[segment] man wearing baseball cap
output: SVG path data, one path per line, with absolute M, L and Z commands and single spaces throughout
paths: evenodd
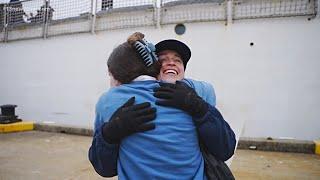
M 185 78 L 184 73 L 188 62 L 191 56 L 190 48 L 182 42 L 173 39 L 169 39 L 160 42 L 155 45 L 159 60 L 162 65 L 158 79 L 169 83 L 161 83 L 159 88 L 155 89 L 154 96 L 158 98 L 156 104 L 166 106 L 177 108 L 188 112 L 193 118 L 194 123 L 197 128 L 200 138 L 206 146 L 211 154 L 224 161 L 228 159 L 233 155 L 236 142 L 234 133 L 227 122 L 223 118 L 219 111 L 215 108 L 216 102 L 214 90 L 211 84 L 204 82 Z
M 154 90 L 154 96 L 158 98 L 155 104 L 181 109 L 191 115 L 195 129 L 199 132 L 200 138 L 208 148 L 209 152 L 215 156 L 215 157 L 224 161 L 228 159 L 233 155 L 235 146 L 235 136 L 232 130 L 228 124 L 223 118 L 219 112 L 215 107 L 215 98 L 214 91 L 211 85 L 207 83 L 190 79 L 185 79 L 184 74 L 187 63 L 191 56 L 191 52 L 187 45 L 177 40 L 165 40 L 156 44 L 156 50 L 162 65 L 158 79 L 164 82 L 160 82 L 160 87 Z M 106 143 L 101 143 L 96 145 L 97 147 L 95 153 L 90 153 L 101 164 L 95 167 L 97 172 L 102 176 L 107 177 L 111 177 L 117 175 L 117 170 L 118 146 L 113 146 Z M 194 141 L 194 144 L 198 144 L 196 139 L 190 139 L 190 141 Z M 154 171 L 157 171 L 156 164 Z

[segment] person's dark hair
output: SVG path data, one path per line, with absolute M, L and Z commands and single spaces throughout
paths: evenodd
M 148 67 L 145 64 L 143 59 L 134 46 L 134 43 L 143 39 L 144 38 L 144 34 L 137 32 L 130 36 L 127 40 L 127 42 L 123 43 L 114 49 L 110 55 L 107 62 L 108 67 L 109 71 L 116 80 L 123 84 L 132 82 L 132 80 L 141 75 L 148 75 L 156 78 L 160 71 L 160 65 L 158 61 L 157 61 Z

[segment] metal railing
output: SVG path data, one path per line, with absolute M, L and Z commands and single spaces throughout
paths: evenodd
M 265 18 L 279 17 L 300 16 L 315 16 L 317 12 L 317 0 L 238 0 L 234 2 L 234 15 L 233 19 L 235 20 L 242 19 Z
M 46 15 L 53 18 L 48 18 L 49 20 L 47 26 L 48 26 L 47 31 L 47 36 L 53 36 L 63 34 L 90 32 L 91 26 L 91 20 L 92 14 L 91 10 L 92 6 L 92 2 L 89 0 L 68 0 L 70 1 L 62 0 L 50 0 L 49 2 L 50 10 L 53 9 L 53 15 Z
M 74 33 L 86 33 L 105 30 L 126 28 L 148 26 L 160 26 L 166 24 L 209 21 L 225 21 L 229 23 L 233 20 L 260 18 L 267 18 L 297 16 L 307 16 L 314 17 L 318 13 L 317 0 L 218 0 L 24 0 L 10 3 L 0 4 L 0 42 L 5 42 L 15 40 L 35 38 L 45 38 L 53 36 Z
M 193 0 L 177 1 L 173 1 L 163 0 L 161 4 L 161 24 L 179 23 L 183 22 L 216 21 L 222 21 L 226 20 L 226 0 Z
M 96 9 L 95 16 L 96 14 L 95 30 L 99 31 L 101 30 L 105 30 L 134 27 L 149 26 L 155 25 L 154 16 L 156 5 L 154 0 L 120 0 L 116 1 L 106 0 L 96 0 Z

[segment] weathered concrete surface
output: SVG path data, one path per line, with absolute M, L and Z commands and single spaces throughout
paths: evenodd
M 232 171 L 235 175 L 237 179 L 251 180 L 262 179 L 270 179 L 293 180 L 303 179 L 314 180 L 320 180 L 320 156 L 313 154 L 294 153 L 274 152 L 261 151 L 249 150 L 237 150 L 236 155 L 232 162 L 231 167 Z
M 315 154 L 315 143 L 316 142 L 291 139 L 277 139 L 257 138 L 245 138 L 241 137 L 239 141 L 237 149 L 250 149 L 252 148 L 257 150 L 266 151 L 291 152 L 302 153 L 306 153 Z
M 43 179 L 55 179 L 59 180 L 64 179 L 102 179 L 96 174 L 87 157 L 87 153 L 91 142 L 91 137 L 84 136 L 70 135 L 59 133 L 52 133 L 36 131 L 25 132 L 4 134 L 0 134 L 0 180 L 4 180 Z
M 41 123 L 35 123 L 34 128 L 35 130 L 39 131 L 54 132 L 59 133 L 63 133 L 79 135 L 89 136 L 93 136 L 93 130 L 88 128 L 83 128 L 70 126 L 62 125 L 49 124 Z
M 307 153 L 314 154 L 316 146 L 315 142 L 311 141 L 307 141 L 288 139 L 282 139 L 260 138 L 252 138 L 240 137 L 237 148 L 240 149 L 252 149 L 264 151 L 271 151 L 286 152 Z M 36 130 L 41 131 L 61 133 L 74 134 L 78 135 L 93 136 L 93 130 L 88 128 L 75 127 L 63 125 L 59 125 L 42 123 L 35 123 L 34 128 Z
M 96 174 L 87 157 L 87 152 L 91 142 L 91 137 L 85 136 L 70 135 L 59 133 L 53 133 L 37 131 L 4 134 L 0 134 L 0 180 L 41 179 L 103 179 Z M 320 156 L 311 154 L 289 153 L 272 152 L 245 150 L 237 150 L 236 155 L 232 163 L 231 168 L 237 179 L 320 179 Z

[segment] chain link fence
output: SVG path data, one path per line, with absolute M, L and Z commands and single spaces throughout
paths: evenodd
M 318 8 L 318 0 L 234 0 L 227 3 L 229 0 L 24 0 L 8 3 L 0 4 L 0 42 L 3 42 L 21 39 L 42 38 L 59 35 L 75 33 L 85 33 L 106 30 L 150 26 L 159 26 L 165 24 L 192 22 L 215 21 L 227 21 L 230 17 L 234 20 L 260 18 L 266 18 L 296 16 L 316 16 Z M 230 9 L 230 3 L 232 7 L 231 13 L 226 9 Z
M 0 31 L 0 43 L 3 42 L 4 42 L 4 31 Z
M 0 42 L 4 42 L 4 35 L 5 37 L 4 31 L 5 33 L 4 24 L 5 24 L 4 19 L 5 19 L 4 14 L 5 16 L 4 10 L 5 6 L 4 8 L 4 4 L 0 4 Z
M 317 9 L 317 0 L 238 0 L 234 2 L 234 15 L 233 20 L 245 19 L 262 18 L 283 17 L 296 16 L 316 15 Z
M 47 36 L 52 36 L 64 34 L 79 33 L 86 32 L 90 32 L 91 28 L 92 9 L 92 1 L 90 0 L 49 0 L 47 8 Z
M 161 4 L 161 24 L 168 24 L 186 22 L 209 21 L 219 21 L 226 20 L 226 1 L 222 0 L 191 0 L 177 1 L 163 0 Z
M 43 14 L 40 9 L 44 4 L 44 0 L 27 0 L 21 2 L 17 1 L 4 5 L 4 17 L 3 21 L 5 22 L 4 27 L 5 25 L 5 37 L 8 41 L 13 40 L 24 39 L 37 38 L 42 37 L 43 32 L 42 29 L 43 24 L 41 19 L 40 19 Z
M 96 13 L 96 17 L 95 30 L 99 31 L 103 30 L 107 30 L 123 28 L 137 27 L 146 26 L 150 26 L 155 25 L 155 0 L 130 0 L 132 1 L 124 0 L 113 1 L 111 0 L 97 0 Z
M 4 10 L 5 6 L 4 8 L 4 4 L 0 4 L 0 42 L 3 42 L 4 40 L 4 23 L 5 25 L 4 18 L 5 20 L 4 14 L 5 16 Z

